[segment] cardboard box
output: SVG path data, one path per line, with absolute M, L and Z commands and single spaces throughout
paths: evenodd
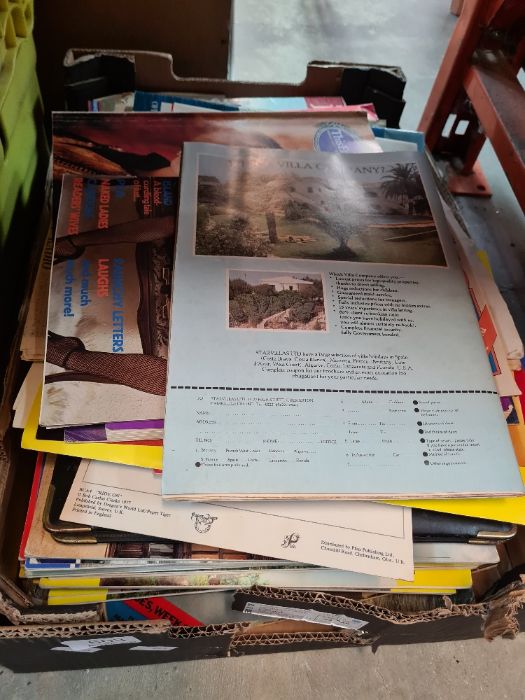
M 38 55 L 38 73 L 45 105 L 48 110 L 63 109 L 62 64 L 64 55 L 71 46 L 92 46 L 101 49 L 139 49 L 166 52 L 173 56 L 177 73 L 184 76 L 205 75 L 215 78 L 224 78 L 228 75 L 232 14 L 232 0 L 112 0 L 108 3 L 101 0 L 83 0 L 77 3 L 66 0 L 36 0 L 34 33 Z
M 290 616 L 290 610 L 321 612 L 326 620 L 333 619 L 334 625 L 283 619 L 272 620 L 267 623 L 244 623 L 198 627 L 170 627 L 169 621 L 119 622 L 76 622 L 71 614 L 53 615 L 52 611 L 41 615 L 27 614 L 22 626 L 0 627 L 0 663 L 16 672 L 28 672 L 124 666 L 242 655 L 305 650 L 369 646 L 374 650 L 383 645 L 439 642 L 477 638 L 514 637 L 525 618 L 525 590 L 521 582 L 509 586 L 489 602 L 469 605 L 452 605 L 445 595 L 441 605 L 430 611 L 406 614 L 370 603 L 324 593 L 261 588 L 242 590 L 237 593 L 235 607 L 242 610 L 248 602 L 283 608 L 283 617 Z M 343 617 L 345 625 L 365 624 L 358 629 L 344 629 L 339 626 Z M 10 605 L 3 601 L 0 605 L 0 612 L 10 615 Z
M 9 517 L 9 535 L 2 527 L 3 537 L 0 543 L 0 612 L 12 625 L 0 627 L 0 663 L 17 672 L 138 665 L 182 660 L 289 651 L 411 643 L 515 636 L 525 618 L 525 587 L 518 570 L 506 575 L 505 587 L 496 591 L 489 601 L 473 605 L 455 605 L 445 596 L 439 599 L 436 608 L 430 611 L 407 613 L 348 597 L 322 593 L 260 588 L 238 591 L 235 606 L 243 609 L 248 602 L 280 607 L 284 618 L 291 615 L 294 619 L 271 620 L 267 623 L 216 625 L 201 627 L 171 627 L 167 621 L 119 622 L 100 622 L 101 614 L 95 608 L 78 606 L 73 609 L 31 608 L 28 599 L 16 584 L 17 552 L 29 492 L 31 468 L 35 455 L 20 450 L 20 432 L 7 428 L 7 419 L 20 376 L 20 362 L 15 341 L 2 399 L 0 429 L 0 518 Z M 349 77 L 364 84 L 380 72 L 390 78 L 402 79 L 402 72 L 397 68 L 314 62 L 309 64 L 304 82 L 296 85 L 230 82 L 219 79 L 184 79 L 173 75 L 173 60 L 169 55 L 146 52 L 103 52 L 104 55 L 121 56 L 132 65 L 136 88 L 153 90 L 175 90 L 207 93 L 214 92 L 231 96 L 336 95 L 347 89 Z M 317 611 L 329 624 L 316 624 L 300 620 L 305 611 Z M 513 567 L 520 564 L 525 547 L 515 543 L 508 561 Z M 71 66 L 81 55 L 102 53 L 85 50 L 74 50 L 68 54 L 67 63 Z M 45 222 L 38 240 L 44 240 Z M 339 627 L 343 618 L 348 628 Z
M 63 670 L 138 665 L 263 653 L 335 648 L 345 646 L 363 646 L 360 639 L 348 631 L 334 630 L 329 627 L 302 623 L 271 622 L 254 625 L 246 624 L 170 628 L 167 622 L 160 621 L 141 624 L 132 622 L 120 623 L 101 623 L 97 625 L 68 625 L 2 628 L 0 632 L 0 663 L 17 672 Z

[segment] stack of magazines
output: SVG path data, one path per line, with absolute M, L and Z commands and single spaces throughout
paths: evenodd
M 185 625 L 253 619 L 262 609 L 232 610 L 233 591 L 258 586 L 297 590 L 336 591 L 359 599 L 403 593 L 416 597 L 445 593 L 459 600 L 478 600 L 509 564 L 497 549 L 524 523 L 524 486 L 518 463 L 523 457 L 522 343 L 483 258 L 440 195 L 432 167 L 413 138 L 375 139 L 370 123 L 374 113 L 311 100 L 291 108 L 274 99 L 259 112 L 256 105 L 166 99 L 162 113 L 58 113 L 53 123 L 54 226 L 41 262 L 22 345 L 23 358 L 34 362 L 15 403 L 15 425 L 24 429 L 22 446 L 39 451 L 20 555 L 21 577 L 35 604 L 104 604 L 108 620 L 163 616 Z M 140 95 L 142 110 L 163 99 Z

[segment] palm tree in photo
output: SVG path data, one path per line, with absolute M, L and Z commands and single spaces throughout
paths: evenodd
M 409 163 L 405 164 L 399 163 L 391 168 L 389 173 L 382 177 L 381 188 L 386 198 L 399 200 L 404 207 L 410 208 L 411 193 L 413 189 L 413 182 L 415 178 L 419 179 L 414 163 Z
M 422 214 L 429 213 L 429 209 L 422 181 L 415 163 L 408 163 L 406 164 L 398 163 L 391 168 L 389 173 L 382 177 L 381 188 L 386 198 L 391 199 L 396 199 L 401 202 L 402 206 L 408 209 L 409 214 L 418 213 Z

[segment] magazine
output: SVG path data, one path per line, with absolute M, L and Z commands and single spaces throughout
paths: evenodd
M 137 421 L 115 422 L 96 425 L 80 426 L 72 427 L 64 429 L 64 441 L 72 443 L 97 442 L 111 442 L 109 443 L 129 442 L 157 441 L 161 446 L 164 432 L 164 424 L 163 420 L 147 420 L 143 421 Z
M 178 94 L 174 93 L 157 93 L 141 91 L 136 91 L 133 106 L 133 111 L 141 112 L 172 112 L 197 110 L 206 111 L 218 110 L 231 111 L 248 111 L 273 112 L 313 110 L 322 111 L 332 110 L 355 111 L 365 111 L 370 122 L 377 122 L 378 118 L 373 104 L 369 103 L 358 105 L 347 105 L 343 97 L 339 96 L 325 97 L 250 97 L 232 98 Z M 91 111 L 104 111 L 92 109 Z
M 53 233 L 50 227 L 46 237 L 30 298 L 20 346 L 21 358 L 26 361 L 43 361 L 45 348 L 45 322 L 47 311 L 48 294 L 50 274 L 52 266 L 53 244 Z
M 45 372 L 40 424 L 46 427 L 143 420 L 163 418 L 172 269 L 175 234 L 176 178 L 116 178 L 94 179 L 64 176 L 55 242 L 49 300 Z
M 44 526 L 46 507 L 57 458 L 53 455 L 46 455 L 45 461 L 36 472 L 33 486 L 34 498 L 28 509 L 25 534 L 22 540 L 19 555 L 20 561 L 25 562 L 26 574 L 46 575 L 58 575 L 57 570 L 69 577 L 75 575 L 75 569 L 96 569 L 101 573 L 111 569 L 112 573 L 124 569 L 146 573 L 156 570 L 204 569 L 262 567 L 298 567 L 292 561 L 269 559 L 251 554 L 221 548 L 178 541 L 168 542 L 122 542 L 115 538 L 115 542 L 72 543 L 68 544 L 55 540 L 52 535 Z
M 302 567 L 287 569 L 254 568 L 249 570 L 196 571 L 172 573 L 161 573 L 144 576 L 115 576 L 109 575 L 99 577 L 98 585 L 107 591 L 138 590 L 142 588 L 148 591 L 155 590 L 162 594 L 162 589 L 219 587 L 224 588 L 245 588 L 259 586 L 277 588 L 349 591 L 388 590 L 394 589 L 400 592 L 428 590 L 455 590 L 459 588 L 469 588 L 472 584 L 471 570 L 431 568 L 417 571 L 413 581 L 408 581 L 321 567 L 313 568 Z M 50 580 L 51 585 L 64 591 L 69 587 L 73 595 L 74 589 L 88 590 L 93 582 L 93 577 L 85 579 L 80 578 L 63 582 Z
M 255 553 L 265 556 L 364 573 L 412 580 L 414 574 L 411 509 L 372 503 L 281 502 L 221 503 L 178 503 L 161 499 L 161 477 L 150 470 L 82 459 L 60 517 L 66 521 L 142 534 L 150 537 L 177 538 L 199 544 Z
M 55 189 L 60 189 L 60 179 L 63 174 L 122 176 L 178 176 L 183 142 L 195 141 L 271 149 L 297 149 L 354 153 L 381 151 L 363 113 L 328 111 L 311 112 L 262 112 L 256 113 L 222 112 L 173 114 L 153 113 L 92 113 L 54 112 L 53 117 L 53 175 Z
M 350 155 L 244 149 L 194 143 L 185 145 L 181 187 L 165 419 L 163 496 L 190 500 L 366 498 L 416 496 L 487 496 L 523 493 L 523 486 L 465 281 L 425 156 L 417 153 Z

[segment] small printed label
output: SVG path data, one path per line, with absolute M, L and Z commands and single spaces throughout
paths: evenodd
M 167 619 L 174 626 L 184 625 L 189 626 L 200 626 L 204 623 L 180 609 L 165 598 L 161 597 L 150 597 L 152 598 L 134 599 L 127 601 L 124 605 L 129 609 L 136 612 L 142 617 L 146 619 Z
M 54 647 L 50 649 L 53 651 L 65 652 L 86 653 L 94 653 L 98 652 L 102 650 L 100 647 L 96 648 L 81 648 L 59 647 Z
M 62 640 L 61 644 L 65 646 L 51 648 L 52 650 L 59 651 L 84 652 L 93 653 L 99 651 L 102 647 L 123 644 L 141 644 L 140 640 L 132 636 L 121 636 L 119 637 L 114 637 L 90 639 Z
M 130 647 L 130 651 L 151 651 L 156 652 L 167 651 L 171 651 L 177 649 L 177 647 L 159 646 L 138 646 L 134 647 Z
M 366 626 L 368 622 L 347 616 L 343 614 L 337 614 L 321 612 L 311 609 L 307 609 L 288 607 L 249 602 L 245 605 L 244 612 L 262 616 L 296 620 L 320 624 L 336 626 L 347 629 L 358 630 Z

